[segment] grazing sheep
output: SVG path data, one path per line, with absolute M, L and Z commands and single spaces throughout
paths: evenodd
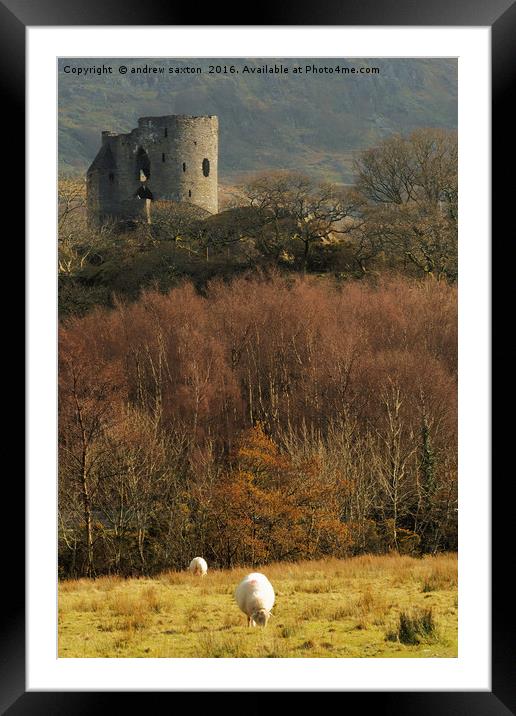
M 189 569 L 192 574 L 195 575 L 205 576 L 207 572 L 208 568 L 207 563 L 202 557 L 194 557 L 189 565 Z
M 260 573 L 251 573 L 242 580 L 235 591 L 235 598 L 239 607 L 247 616 L 247 622 L 248 626 L 266 626 L 270 613 L 275 601 L 275 594 L 272 585 L 269 581 L 266 576 Z

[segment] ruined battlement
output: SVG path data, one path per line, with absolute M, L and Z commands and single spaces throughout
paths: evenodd
M 141 216 L 143 202 L 136 197 L 136 191 L 143 185 L 151 191 L 155 200 L 191 203 L 211 213 L 218 213 L 218 118 L 214 116 L 167 115 L 158 117 L 143 117 L 138 119 L 138 127 L 125 135 L 103 130 L 101 148 L 87 172 L 88 219 L 91 225 L 99 225 L 110 219 L 133 219 Z

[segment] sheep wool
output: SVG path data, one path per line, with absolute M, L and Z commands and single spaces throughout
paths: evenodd
M 235 599 L 241 611 L 247 615 L 247 622 L 248 626 L 266 626 L 270 616 L 270 612 L 275 602 L 275 593 L 272 585 L 266 576 L 260 573 L 251 573 L 244 578 L 237 587 L 235 591 Z
M 205 576 L 208 570 L 208 565 L 204 558 L 200 557 L 194 557 L 189 565 L 189 569 L 192 574 L 200 576 Z

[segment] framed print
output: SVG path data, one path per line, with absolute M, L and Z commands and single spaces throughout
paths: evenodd
M 508 632 L 510 601 L 503 586 L 491 591 L 491 574 L 501 576 L 509 521 L 503 498 L 491 519 L 490 369 L 490 138 L 496 168 L 509 115 L 504 109 L 513 63 L 514 6 L 364 4 L 353 10 L 329 7 L 264 10 L 257 26 L 222 24 L 208 12 L 206 25 L 190 24 L 188 14 L 165 13 L 159 3 L 87 6 L 10 2 L 1 4 L 5 84 L 11 122 L 21 125 L 26 95 L 27 387 L 26 566 L 17 539 L 9 551 L 14 584 L 2 648 L 2 708 L 8 713 L 81 713 L 103 705 L 111 692 L 207 692 L 342 691 L 397 712 L 505 714 L 515 709 Z M 20 142 L 7 141 L 6 182 L 20 167 Z M 502 214 L 509 188 L 496 182 L 492 205 Z M 23 500 L 17 483 L 11 502 Z

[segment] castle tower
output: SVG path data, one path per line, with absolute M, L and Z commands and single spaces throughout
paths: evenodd
M 102 146 L 87 172 L 88 219 L 91 224 L 98 225 L 109 219 L 131 219 L 141 216 L 146 203 L 137 197 L 136 193 L 142 184 L 150 190 L 155 200 L 183 202 L 197 206 L 211 213 L 217 213 L 218 209 L 218 118 L 214 116 L 169 115 L 161 117 L 143 117 L 138 120 L 138 127 L 127 134 L 102 133 Z

